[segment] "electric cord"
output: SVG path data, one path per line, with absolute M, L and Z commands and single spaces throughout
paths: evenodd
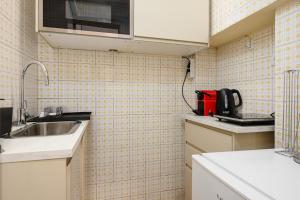
M 187 77 L 190 72 L 190 59 L 186 57 L 183 57 L 183 58 L 188 60 L 188 63 L 186 72 L 182 86 L 182 96 L 184 101 L 188 106 L 195 114 L 196 111 L 194 109 L 187 101 L 184 94 L 184 87 Z
M 184 95 L 184 87 L 188 73 L 190 72 L 186 71 L 185 77 L 182 85 L 182 95 L 183 99 L 187 105 L 192 109 L 190 110 L 194 110 L 192 107 L 187 101 Z

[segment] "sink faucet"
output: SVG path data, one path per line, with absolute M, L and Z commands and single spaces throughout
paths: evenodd
M 35 64 L 41 68 L 42 70 L 42 71 L 46 77 L 46 85 L 49 85 L 49 78 L 48 71 L 44 64 L 40 63 L 42 62 L 36 61 L 34 60 L 25 65 L 22 71 L 21 78 L 21 99 L 19 113 L 19 118 L 18 123 L 21 124 L 26 124 L 27 120 L 27 119 L 29 116 L 28 112 L 27 111 L 27 104 L 24 98 L 24 91 L 25 79 L 25 75 L 27 70 L 30 66 Z

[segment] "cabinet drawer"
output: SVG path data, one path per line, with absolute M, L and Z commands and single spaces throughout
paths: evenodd
M 192 170 L 188 167 L 186 165 L 185 170 L 185 200 L 192 200 Z
M 192 144 L 196 147 L 206 152 L 214 152 L 229 151 L 233 150 L 232 140 L 232 136 L 223 133 L 197 125 L 187 122 L 186 121 L 185 128 L 186 140 L 191 144 Z
M 192 155 L 197 154 L 199 154 L 204 153 L 191 146 L 187 144 L 185 146 L 185 162 L 188 166 L 192 167 Z
M 206 170 L 200 166 L 196 165 L 193 170 L 193 175 L 194 179 L 192 181 L 193 187 L 194 187 L 192 195 L 193 199 L 202 200 L 215 200 L 219 199 L 228 200 L 246 200 L 233 190 L 231 189 L 223 183 L 217 178 L 211 174 Z

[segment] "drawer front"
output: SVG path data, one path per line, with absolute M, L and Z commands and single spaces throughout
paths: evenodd
M 193 187 L 192 198 L 198 200 L 221 200 L 219 199 L 226 200 L 246 200 L 233 190 L 231 189 L 223 183 L 218 179 L 212 175 L 207 171 L 205 169 L 198 165 L 194 165 L 193 173 L 193 177 L 195 177 L 192 181 Z
M 186 165 L 185 170 L 185 200 L 192 200 L 192 170 L 188 167 Z
M 200 154 L 204 153 L 187 144 L 185 146 L 185 162 L 188 166 L 192 167 L 192 155 L 196 154 Z
M 186 121 L 185 126 L 186 141 L 198 148 L 206 152 L 214 152 L 229 151 L 233 150 L 232 137 L 232 136 L 224 134 L 220 132 L 197 125 L 187 122 Z

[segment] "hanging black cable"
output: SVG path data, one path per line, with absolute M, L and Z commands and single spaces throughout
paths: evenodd
M 186 73 L 184 79 L 182 86 L 182 95 L 183 99 L 185 102 L 190 108 L 194 113 L 195 111 L 192 106 L 188 103 L 184 95 L 184 87 L 187 77 L 190 72 L 190 67 L 191 63 L 189 58 L 187 57 L 182 57 L 188 61 Z

